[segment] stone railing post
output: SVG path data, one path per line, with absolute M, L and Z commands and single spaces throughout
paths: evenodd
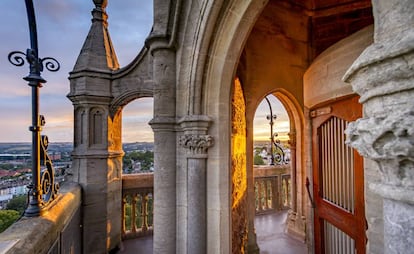
M 414 88 L 414 2 L 410 0 L 373 0 L 373 6 L 375 21 L 375 28 L 374 43 L 366 49 L 354 63 L 345 75 L 344 80 L 351 83 L 354 90 L 361 96 L 360 101 L 363 105 L 364 117 L 349 125 L 347 129 L 347 143 L 359 151 L 361 155 L 374 161 L 378 164 L 381 175 L 381 182 L 368 182 L 368 188 L 383 197 L 384 241 L 384 253 L 410 253 L 414 248 L 414 240 L 412 236 L 414 231 Z
M 149 199 L 148 195 L 150 195 L 146 192 L 144 193 L 142 193 L 141 209 L 142 217 L 142 229 L 144 232 L 148 230 L 148 214 L 149 216 L 148 209 L 148 205 Z
M 206 222 L 207 224 L 206 215 L 207 210 L 206 205 L 206 167 L 207 151 L 213 144 L 213 140 L 212 136 L 206 134 L 210 120 L 207 116 L 189 116 L 180 121 L 184 134 L 180 138 L 179 143 L 186 150 L 187 164 L 187 202 L 188 206 L 187 211 L 187 253 L 197 253 L 201 254 L 206 253 Z

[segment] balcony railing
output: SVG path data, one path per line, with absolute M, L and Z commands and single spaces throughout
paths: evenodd
M 262 166 L 254 167 L 254 178 L 255 196 L 255 200 L 256 214 L 261 214 L 273 212 L 279 210 L 285 209 L 289 209 L 291 205 L 291 200 L 290 165 L 279 165 L 277 166 L 268 166 L 264 167 Z
M 122 194 L 123 198 L 122 207 L 122 236 L 123 240 L 130 239 L 153 234 L 153 202 L 154 180 L 153 173 L 147 173 L 145 174 L 131 174 L 122 176 Z M 261 214 L 273 212 L 279 210 L 290 208 L 290 198 L 291 194 L 290 185 L 290 165 L 281 165 L 283 166 L 254 167 L 254 175 L 256 214 Z
M 148 173 L 144 174 L 137 174 L 123 175 L 122 180 L 122 195 L 123 199 L 122 204 L 122 239 L 128 239 L 135 238 L 146 235 L 149 235 L 153 233 L 153 173 Z

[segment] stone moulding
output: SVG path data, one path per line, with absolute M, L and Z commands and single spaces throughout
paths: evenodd
M 352 87 L 354 91 L 358 93 L 361 97 L 359 101 L 363 103 L 374 97 L 388 95 L 395 93 L 414 89 L 414 84 L 412 81 L 414 78 L 414 70 L 412 66 L 414 62 L 414 52 L 397 58 L 393 58 L 386 61 L 381 61 L 373 63 L 368 67 L 367 66 L 362 68 L 357 71 L 363 75 L 350 76 L 348 81 L 352 82 Z
M 188 149 L 189 153 L 195 155 L 202 155 L 207 154 L 207 152 L 208 148 L 212 146 L 214 142 L 213 141 L 213 137 L 209 135 L 182 135 L 179 140 L 179 144 L 183 147 Z
M 391 36 L 381 41 L 375 41 L 372 45 L 365 49 L 344 75 L 343 81 L 352 83 L 353 90 L 361 96 L 360 103 L 363 103 L 374 97 L 392 94 L 414 89 L 414 82 L 411 81 L 414 79 L 414 34 L 410 28 L 399 36 Z

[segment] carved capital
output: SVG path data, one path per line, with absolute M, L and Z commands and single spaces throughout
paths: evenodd
M 207 154 L 207 152 L 208 148 L 212 146 L 214 142 L 213 141 L 213 137 L 209 135 L 184 135 L 180 137 L 179 142 L 179 143 L 182 147 L 187 148 L 189 153 L 195 155 L 203 155 Z
M 410 109 L 402 112 L 393 112 L 385 116 L 377 116 L 359 119 L 356 122 L 350 123 L 346 131 L 347 137 L 347 144 L 358 150 L 360 154 L 367 158 L 371 159 L 377 162 L 382 173 L 383 181 L 386 185 L 398 186 L 408 188 L 414 188 L 414 110 Z

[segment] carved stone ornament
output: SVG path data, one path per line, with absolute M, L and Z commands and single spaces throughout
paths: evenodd
M 209 135 L 184 135 L 180 137 L 179 144 L 183 147 L 189 149 L 190 153 L 193 154 L 197 154 L 201 155 L 207 153 L 207 149 L 213 145 L 213 137 Z
M 392 112 L 386 116 L 365 118 L 360 119 L 355 122 L 350 123 L 346 131 L 347 137 L 346 143 L 358 150 L 360 154 L 367 158 L 371 159 L 377 162 L 382 173 L 384 183 L 388 185 L 414 188 L 414 112 L 413 107 L 409 107 L 410 109 L 403 112 Z

